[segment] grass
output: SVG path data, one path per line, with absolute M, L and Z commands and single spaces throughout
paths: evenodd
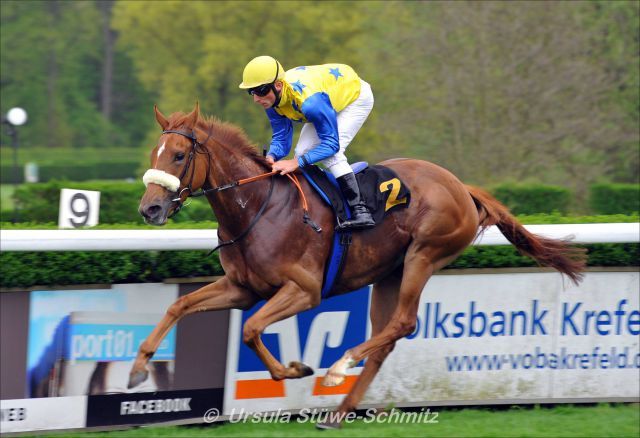
M 132 161 L 144 160 L 150 151 L 135 147 L 76 148 L 68 147 L 21 147 L 18 152 L 18 161 L 22 172 L 22 167 L 28 162 L 35 162 L 41 165 L 55 163 L 74 163 L 95 162 L 110 163 L 108 162 L 134 160 Z M 0 161 L 6 164 L 13 163 L 13 152 L 12 148 L 4 146 L 0 148 Z
M 0 184 L 0 209 L 5 210 L 9 210 L 13 209 L 13 201 L 11 197 L 14 191 L 14 185 L 4 184 Z
M 199 437 L 323 437 L 538 437 L 638 437 L 640 433 L 640 404 L 600 404 L 596 405 L 560 405 L 552 407 L 526 407 L 516 406 L 504 409 L 478 408 L 444 409 L 433 408 L 429 419 L 433 419 L 433 412 L 439 413 L 435 423 L 396 424 L 390 421 L 378 423 L 373 416 L 366 416 L 366 412 L 360 412 L 363 419 L 344 425 L 341 430 L 319 431 L 312 424 L 299 422 L 294 416 L 289 423 L 252 423 L 251 418 L 245 423 L 231 423 L 191 426 L 157 427 L 143 427 L 122 431 L 90 433 L 91 437 Z M 84 433 L 64 436 L 88 436 Z

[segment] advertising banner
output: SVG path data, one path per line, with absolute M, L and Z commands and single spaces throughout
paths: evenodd
M 418 324 L 413 334 L 399 341 L 362 402 L 375 403 L 388 398 L 400 404 L 415 404 L 425 402 L 459 402 L 487 403 L 505 401 L 537 402 L 607 400 L 638 400 L 640 392 L 640 311 L 639 301 L 640 277 L 638 272 L 589 272 L 578 288 L 555 272 L 541 273 L 459 275 L 437 275 L 429 282 L 422 295 L 418 313 Z
M 554 271 L 533 273 L 470 274 L 439 274 L 430 280 L 421 296 L 417 326 L 414 333 L 399 341 L 361 403 L 376 405 L 391 403 L 401 406 L 430 404 L 488 404 L 504 402 L 587 401 L 608 400 L 637 401 L 640 390 L 640 307 L 639 300 L 640 278 L 638 272 L 588 272 L 580 286 L 576 287 Z M 329 367 L 348 349 L 370 337 L 368 318 L 370 292 L 366 290 L 326 300 L 318 307 L 268 327 L 263 336 L 264 343 L 281 363 L 301 360 L 315 369 L 316 375 L 302 379 L 275 382 L 254 353 L 242 344 L 242 325 L 256 310 L 232 312 L 230 323 L 224 413 L 232 416 L 240 410 L 253 412 L 335 406 L 349 390 L 361 370 L 362 362 L 353 368 L 344 384 L 329 389 L 319 383 Z
M 87 421 L 87 427 L 115 425 L 130 425 L 165 422 L 190 419 L 200 422 L 204 419 L 208 422 L 216 421 L 221 413 L 224 388 L 202 389 L 182 391 L 160 391 L 147 393 L 100 395 L 88 396 Z
M 175 327 L 163 341 L 150 365 L 150 378 L 132 390 L 127 388 L 128 374 L 140 344 L 148 336 L 178 295 L 177 285 L 155 284 L 130 284 L 126 285 L 115 285 L 110 289 L 31 291 L 27 363 L 27 397 L 51 397 L 113 393 L 141 392 L 172 389 L 175 353 L 176 333 Z
M 44 430 L 84 428 L 86 424 L 87 396 L 75 396 L 73 397 L 64 397 L 33 399 L 7 400 L 0 400 L 0 432 L 5 433 Z

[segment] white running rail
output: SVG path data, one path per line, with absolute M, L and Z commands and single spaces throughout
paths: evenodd
M 0 251 L 134 251 L 157 250 L 211 250 L 218 244 L 217 229 L 169 229 L 147 230 L 101 230 L 83 229 L 81 230 L 0 230 Z M 536 234 L 558 239 L 572 237 L 573 243 L 617 243 L 640 242 L 640 223 L 601 223 L 597 224 L 526 225 L 527 230 Z M 494 225 L 475 241 L 473 245 L 506 245 L 510 244 Z

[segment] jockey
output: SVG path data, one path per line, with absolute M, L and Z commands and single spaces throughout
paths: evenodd
M 373 106 L 374 100 L 370 85 L 361 79 L 350 66 L 343 64 L 329 64 L 297 67 L 286 72 L 277 60 L 269 56 L 259 56 L 250 61 L 243 71 L 243 82 L 238 86 L 248 91 L 255 103 L 265 108 L 273 130 L 271 143 L 267 158 L 273 169 L 285 175 L 301 167 L 320 162 L 333 174 L 351 209 L 352 218 L 338 225 L 337 230 L 370 228 L 375 225 L 370 213 L 361 197 L 357 181 L 344 153 L 346 149 L 367 118 Z M 290 152 L 293 135 L 293 121 L 304 123 L 295 150 L 295 159 L 283 160 Z

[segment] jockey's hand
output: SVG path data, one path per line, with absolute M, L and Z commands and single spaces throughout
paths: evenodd
M 266 155 L 266 157 L 265 158 L 268 164 L 273 165 L 275 162 L 274 157 L 270 155 Z
M 282 160 L 275 162 L 272 166 L 272 170 L 279 171 L 281 175 L 285 175 L 294 171 L 299 168 L 299 165 L 297 159 L 292 159 L 288 160 Z

